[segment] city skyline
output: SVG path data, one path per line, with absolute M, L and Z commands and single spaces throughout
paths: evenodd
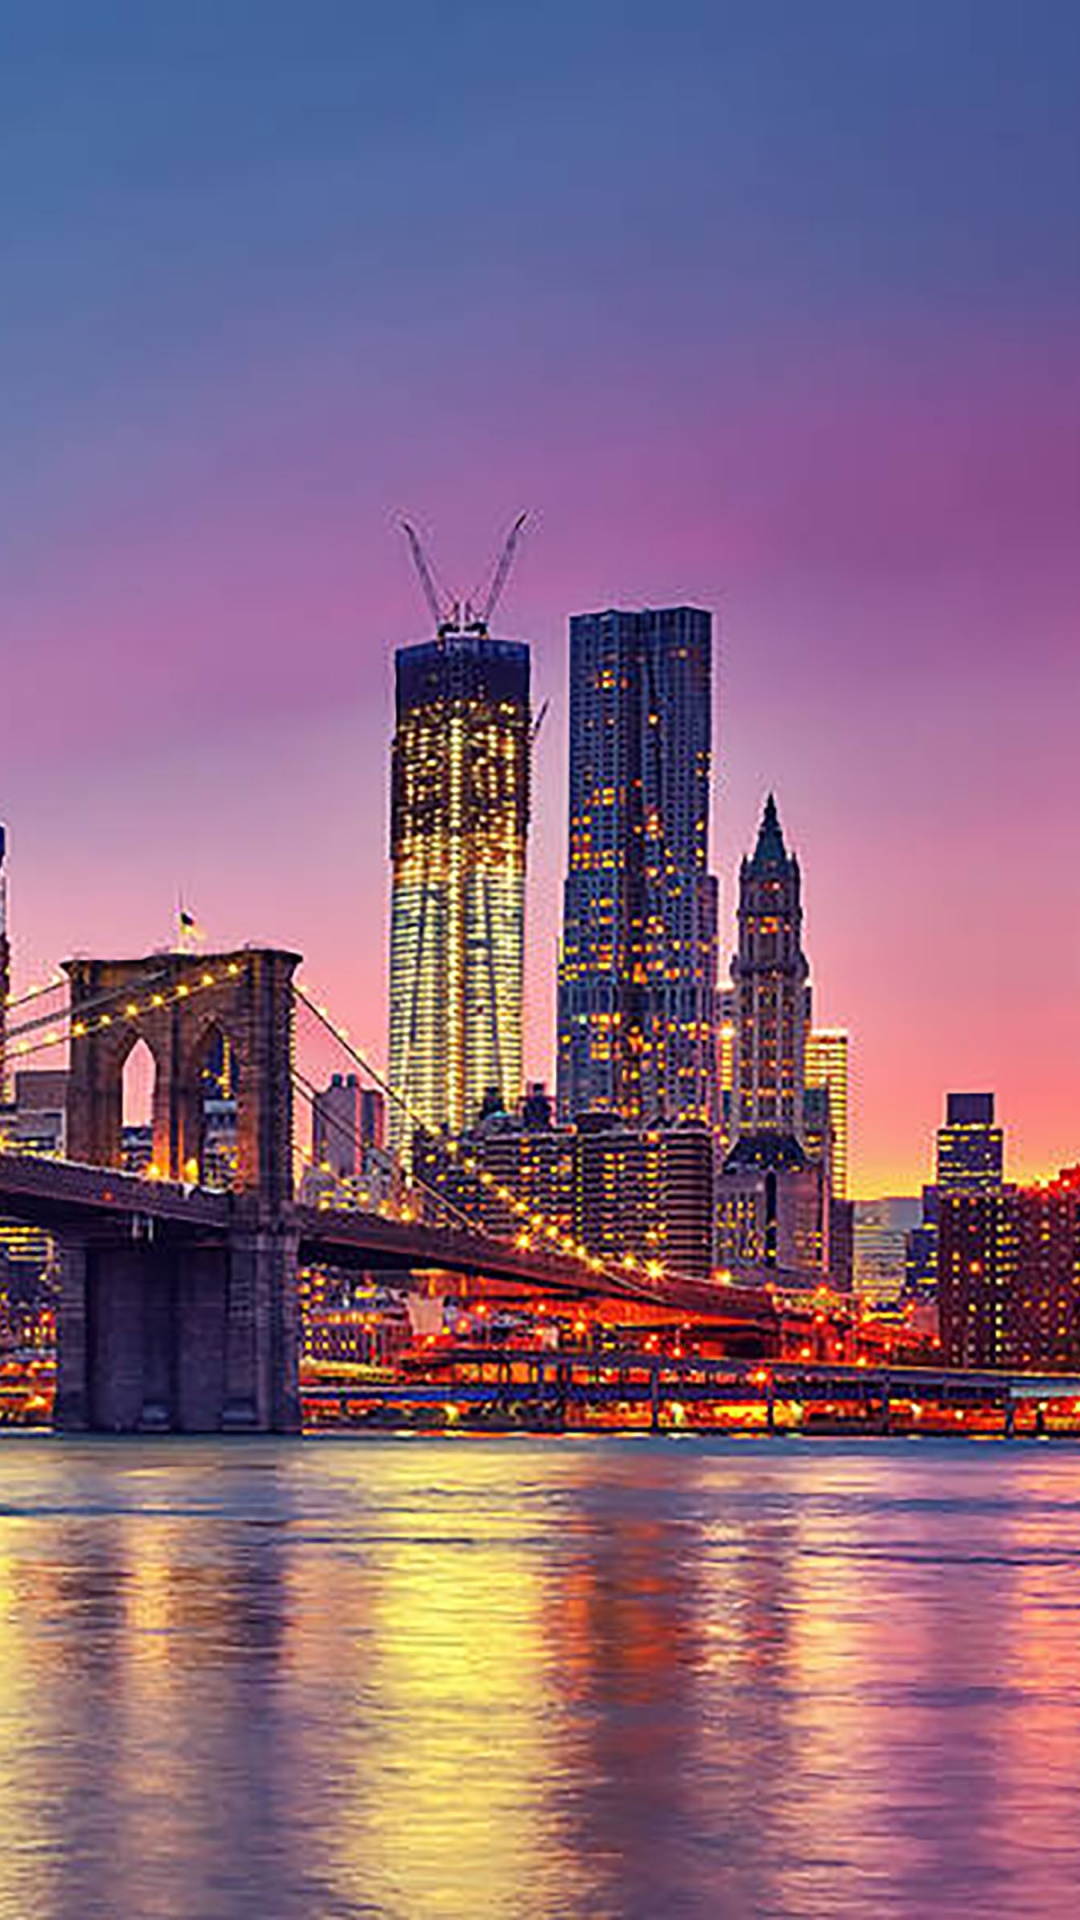
M 381 1056 L 385 1006 L 386 792 L 391 649 L 425 633 L 393 517 L 411 507 L 471 576 L 518 504 L 538 509 L 500 623 L 533 643 L 536 703 L 553 701 L 539 749 L 529 928 L 526 1077 L 553 1076 L 553 960 L 565 850 L 566 616 L 580 606 L 693 603 L 720 616 L 722 725 L 711 839 L 721 887 L 721 967 L 731 951 L 735 869 L 771 786 L 813 885 L 807 929 L 821 1020 L 851 1029 L 853 1192 L 915 1191 L 928 1173 L 945 1088 L 994 1087 L 1018 1177 L 1048 1176 L 1073 1157 L 1070 1065 L 1080 1047 L 1080 902 L 1069 886 L 1075 813 L 1068 729 L 1077 698 L 1077 263 L 1071 201 L 1077 135 L 1068 95 L 1078 28 L 1068 9 L 1047 9 L 1037 36 L 990 3 L 974 35 L 965 9 L 911 7 L 883 29 L 832 5 L 788 20 L 781 47 L 762 23 L 689 9 L 663 34 L 642 8 L 596 10 L 570 34 L 569 13 L 488 36 L 477 19 L 459 41 L 424 11 L 431 62 L 416 70 L 414 29 L 383 22 L 362 45 L 347 9 L 298 25 L 265 8 L 253 40 L 241 6 L 220 23 L 73 22 L 63 45 L 31 18 L 6 26 L 0 95 L 14 160 L 36 192 L 8 206 L 9 349 L 16 368 L 0 497 L 4 532 L 2 777 L 17 981 L 79 949 L 137 952 L 169 937 L 179 887 L 219 945 L 257 935 L 302 946 L 311 976 Z M 682 101 L 634 144 L 616 136 L 657 83 Z M 480 86 L 486 111 L 464 125 L 456 104 Z

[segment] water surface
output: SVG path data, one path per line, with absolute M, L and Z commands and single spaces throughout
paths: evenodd
M 498 1438 L 116 1443 L 9 1438 L 0 1445 L 0 1915 L 6 1920 L 324 1920 L 363 1915 L 388 1920 L 722 1920 L 1074 1915 L 1080 1911 L 1080 1448 L 1039 1444 Z

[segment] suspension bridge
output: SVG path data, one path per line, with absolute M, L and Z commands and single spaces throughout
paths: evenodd
M 405 1284 L 509 1301 L 602 1301 L 704 1317 L 769 1336 L 778 1323 L 775 1296 L 764 1286 L 713 1286 L 629 1261 L 610 1263 L 505 1187 L 499 1191 L 519 1230 L 507 1238 L 479 1230 L 438 1191 L 409 1176 L 400 1206 L 308 1205 L 298 1184 L 297 1106 L 314 1102 L 314 1083 L 297 1064 L 297 1029 L 301 1019 L 392 1100 L 398 1096 L 297 976 L 298 954 L 255 946 L 217 955 L 169 951 L 129 960 L 74 959 L 53 981 L 7 1004 L 6 1062 L 15 1069 L 67 1054 L 65 1158 L 0 1150 L 0 1215 L 46 1229 L 60 1250 L 55 1425 L 67 1431 L 295 1431 L 299 1428 L 297 1272 L 304 1267 L 355 1268 L 395 1274 Z M 141 1040 L 154 1065 L 151 1160 L 142 1174 L 122 1167 L 124 1068 Z M 229 1048 L 235 1109 L 235 1144 L 226 1181 L 210 1162 L 206 1094 L 206 1063 L 223 1042 Z

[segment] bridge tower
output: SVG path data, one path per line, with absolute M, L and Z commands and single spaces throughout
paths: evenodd
M 67 1238 L 63 1244 L 55 1424 L 65 1430 L 146 1431 L 291 1431 L 299 1427 L 296 1257 L 292 1129 L 293 977 L 300 956 L 276 949 L 246 948 L 223 954 L 159 953 L 136 960 L 69 960 L 71 1040 L 67 1127 L 67 1157 L 94 1166 L 120 1167 L 124 1066 L 137 1041 L 144 1039 L 154 1060 L 153 1167 L 159 1177 L 198 1186 L 204 1167 L 204 1071 L 216 1042 L 226 1040 L 236 1072 L 237 1154 L 226 1239 L 173 1229 L 152 1239 L 128 1219 L 110 1232 Z

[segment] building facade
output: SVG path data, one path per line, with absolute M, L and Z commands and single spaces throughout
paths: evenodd
M 558 1111 L 564 1122 L 601 1109 L 635 1126 L 683 1116 L 712 1124 L 717 1117 L 716 1012 L 717 884 L 708 867 L 712 689 L 710 613 L 689 606 L 661 610 L 609 611 L 573 617 L 570 623 L 569 843 L 558 995 Z
M 796 1284 L 821 1284 L 830 1276 L 831 1215 L 827 1168 L 824 1161 L 810 1159 L 793 1135 L 766 1130 L 741 1136 L 724 1160 L 717 1182 L 717 1256 L 720 1266 L 737 1274 L 739 1269 L 768 1269 Z
M 805 1040 L 804 1082 L 807 1111 L 804 1115 L 807 1151 L 828 1158 L 832 1195 L 839 1200 L 847 1199 L 849 1168 L 849 1036 L 845 1030 L 810 1027 Z M 809 1097 L 814 1090 L 825 1092 L 825 1108 L 817 1103 L 818 1127 L 823 1132 L 822 1122 L 827 1122 L 828 1138 L 821 1140 L 820 1149 L 809 1125 L 810 1111 L 814 1104 Z
M 396 657 L 396 727 L 393 746 L 391 823 L 390 1080 L 396 1097 L 388 1118 L 392 1147 L 407 1152 L 415 1125 L 458 1133 L 476 1119 L 488 1088 L 496 1087 L 510 1104 L 521 1092 L 524 905 L 530 757 L 529 650 L 524 644 L 491 638 L 483 631 L 442 630 L 435 640 L 400 649 Z
M 939 1192 L 970 1192 L 1001 1186 L 1004 1178 L 1004 1130 L 995 1123 L 993 1093 L 949 1093 L 946 1097 L 946 1123 L 937 1133 L 937 1185 Z
M 650 1128 L 628 1125 L 619 1115 L 592 1111 L 575 1124 L 552 1124 L 539 1105 L 527 1103 L 520 1116 L 494 1111 L 457 1142 L 418 1133 L 412 1149 L 416 1179 L 484 1231 L 524 1245 L 564 1247 L 583 1245 L 591 1255 L 616 1264 L 627 1257 L 666 1273 L 707 1281 L 713 1271 L 715 1199 L 713 1133 L 703 1123 L 685 1119 Z
M 802 949 L 801 881 L 798 860 L 786 850 L 774 798 L 768 795 L 754 853 L 741 863 L 738 915 L 738 950 L 732 966 L 735 997 L 735 1081 L 733 1124 L 736 1137 L 776 1132 L 802 1142 L 804 1127 L 805 1056 L 809 1006 L 807 961 Z
M 942 1192 L 939 1203 L 938 1300 L 942 1347 L 949 1365 L 1080 1371 L 1080 1168 L 1071 1168 L 1048 1185 L 1025 1189 L 1001 1185 L 974 1190 Z
M 382 1149 L 385 1142 L 385 1099 L 379 1089 L 362 1087 L 357 1073 L 334 1073 L 326 1087 L 315 1094 L 312 1104 L 312 1162 L 318 1168 L 329 1171 L 339 1178 L 351 1178 L 360 1174 L 366 1148 Z

